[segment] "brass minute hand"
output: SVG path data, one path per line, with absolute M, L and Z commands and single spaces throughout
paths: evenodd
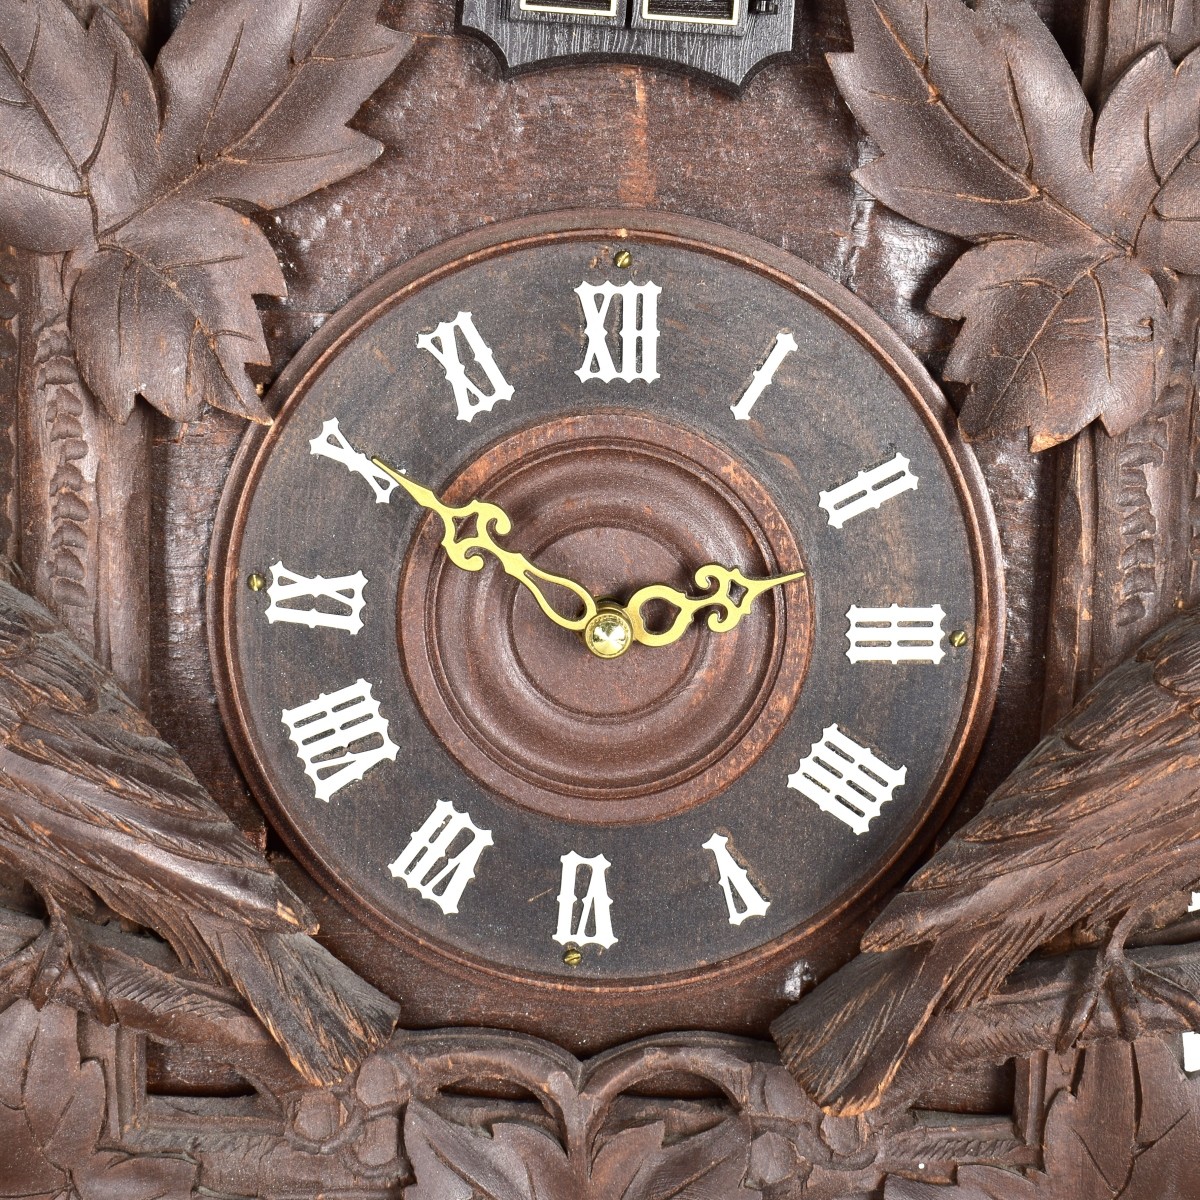
M 431 490 L 399 473 L 376 456 L 371 462 L 394 480 L 421 506 L 433 512 L 441 519 L 444 531 L 441 544 L 454 564 L 465 570 L 474 572 L 482 569 L 484 562 L 481 551 L 493 555 L 507 573 L 529 590 L 545 615 L 561 627 L 580 633 L 597 612 L 596 602 L 587 589 L 571 579 L 540 570 L 521 554 L 501 547 L 494 538 L 511 532 L 511 519 L 499 506 L 475 499 L 460 507 L 451 507 L 442 503 Z M 565 617 L 553 607 L 536 581 L 566 589 L 582 602 L 583 614 L 576 618 Z M 455 520 L 465 520 L 474 516 L 476 533 L 463 536 L 456 527 Z
M 473 573 L 483 567 L 482 551 L 497 558 L 505 571 L 529 590 L 546 616 L 560 627 L 583 634 L 590 650 L 602 657 L 618 657 L 632 640 L 648 646 L 666 646 L 680 640 L 697 611 L 710 607 L 717 609 L 709 615 L 708 625 L 715 633 L 734 629 L 761 593 L 804 576 L 804 571 L 766 579 L 748 579 L 741 571 L 710 563 L 697 569 L 693 578 L 700 587 L 713 589 L 707 595 L 691 597 L 667 585 L 652 585 L 638 590 L 624 606 L 608 601 L 599 606 L 588 590 L 571 579 L 541 570 L 519 553 L 501 547 L 495 539 L 511 532 L 511 519 L 499 506 L 475 499 L 460 507 L 445 506 L 430 489 L 407 478 L 376 456 L 370 462 L 398 483 L 418 504 L 438 515 L 443 525 L 442 545 L 453 564 Z M 538 582 L 568 590 L 583 604 L 582 616 L 567 618 L 552 606 Z M 641 610 L 654 600 L 663 600 L 678 611 L 670 626 L 662 632 L 651 632 L 646 626 Z M 459 532 L 455 522 L 475 517 L 475 532 L 467 536 Z M 610 623 L 616 620 L 618 627 L 607 627 L 593 640 L 594 623 Z M 745 593 L 735 602 L 731 589 L 735 585 Z
M 695 571 L 694 580 L 701 587 L 712 587 L 710 594 L 698 597 L 691 597 L 666 585 L 651 585 L 638 590 L 624 607 L 636 641 L 649 646 L 666 646 L 680 639 L 697 611 L 711 606 L 719 610 L 709 614 L 708 627 L 716 633 L 732 630 L 749 611 L 754 601 L 765 591 L 803 577 L 803 571 L 765 579 L 748 579 L 738 568 L 730 569 L 717 564 L 708 564 Z M 655 634 L 646 628 L 641 610 L 654 600 L 663 600 L 678 610 L 674 619 L 666 630 Z M 737 586 L 745 591 L 740 600 L 734 601 L 730 586 Z

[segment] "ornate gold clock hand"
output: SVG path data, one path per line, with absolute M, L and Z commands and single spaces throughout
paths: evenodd
M 702 609 L 711 606 L 720 610 L 709 615 L 708 626 L 713 632 L 723 632 L 733 629 L 748 612 L 754 601 L 765 591 L 803 577 L 806 572 L 800 571 L 782 576 L 763 579 L 748 579 L 738 568 L 730 569 L 717 564 L 708 564 L 695 571 L 694 579 L 700 587 L 713 587 L 710 595 L 691 597 L 666 585 L 651 585 L 638 590 L 623 608 L 630 622 L 634 640 L 649 646 L 665 646 L 673 643 L 681 637 L 695 614 Z M 656 633 L 647 630 L 642 614 L 643 607 L 656 600 L 664 601 L 679 610 L 670 626 L 662 632 Z M 745 591 L 739 600 L 735 601 L 731 590 L 735 586 Z
M 482 551 L 494 556 L 508 574 L 529 590 L 545 615 L 562 628 L 581 633 L 589 651 L 601 658 L 617 658 L 635 642 L 654 647 L 671 645 L 682 637 L 696 612 L 711 606 L 719 610 L 709 615 L 708 628 L 717 633 L 733 629 L 763 592 L 804 576 L 804 571 L 766 579 L 749 579 L 739 570 L 708 563 L 697 570 L 693 578 L 700 587 L 712 587 L 710 594 L 694 598 L 665 584 L 653 585 L 639 589 L 625 606 L 611 600 L 598 603 L 584 587 L 571 579 L 540 570 L 521 554 L 501 547 L 494 538 L 511 532 L 511 519 L 499 506 L 476 499 L 458 508 L 444 505 L 431 490 L 401 474 L 376 456 L 370 462 L 398 483 L 418 504 L 440 516 L 444 530 L 441 544 L 454 564 L 473 573 L 483 567 Z M 567 589 L 583 603 L 583 615 L 569 619 L 556 610 L 535 581 Z M 651 632 L 646 626 L 641 610 L 654 600 L 662 600 L 678 610 L 670 626 L 662 632 Z M 475 534 L 463 535 L 455 523 L 475 517 Z M 736 602 L 731 589 L 736 586 L 745 592 Z
M 505 572 L 529 590 L 545 615 L 562 628 L 581 633 L 597 612 L 596 602 L 586 588 L 571 579 L 540 570 L 520 553 L 508 550 L 496 543 L 495 537 L 507 535 L 511 530 L 511 520 L 499 506 L 476 499 L 460 507 L 450 507 L 441 503 L 432 491 L 398 472 L 381 459 L 373 457 L 370 462 L 395 481 L 421 506 L 435 513 L 442 521 L 444 532 L 441 543 L 452 562 L 464 570 L 475 572 L 484 566 L 481 551 L 491 554 L 499 561 Z M 565 617 L 552 606 L 536 581 L 563 588 L 572 593 L 583 604 L 583 614 L 576 618 Z M 461 534 L 455 521 L 465 521 L 475 517 L 475 533 L 468 535 Z

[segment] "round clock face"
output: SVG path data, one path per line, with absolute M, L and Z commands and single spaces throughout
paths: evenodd
M 214 646 L 227 722 L 248 775 L 295 854 L 342 903 L 389 939 L 489 975 L 564 991 L 711 985 L 739 963 L 813 955 L 895 871 L 965 776 L 988 714 L 998 661 L 1000 596 L 992 523 L 976 468 L 938 394 L 894 336 L 849 295 L 782 252 L 702 223 L 663 217 L 585 214 L 499 227 L 423 257 L 383 281 L 331 322 L 281 378 L 276 424 L 249 435 L 229 486 L 214 547 Z

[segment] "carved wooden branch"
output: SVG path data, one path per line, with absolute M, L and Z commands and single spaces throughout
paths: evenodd
M 285 1096 L 305 1086 L 303 1079 L 237 993 L 183 972 L 166 947 L 152 938 L 134 935 L 109 926 L 80 926 L 75 927 L 86 943 L 86 952 L 116 1019 L 125 1029 L 142 1032 L 160 1042 L 201 1047 L 238 1070 L 248 1080 L 275 1097 Z M 39 958 L 33 947 L 46 930 L 45 922 L 0 908 L 0 996 L 8 1001 L 28 994 L 35 977 Z M 54 1000 L 91 1014 L 92 998 L 71 967 L 56 981 Z

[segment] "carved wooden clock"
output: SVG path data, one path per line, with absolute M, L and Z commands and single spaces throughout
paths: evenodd
M 239 755 L 298 856 L 355 911 L 409 954 L 420 945 L 493 980 L 568 1044 L 587 1013 L 593 1038 L 691 1022 L 720 1002 L 723 1026 L 751 1028 L 836 951 L 849 914 L 961 787 L 990 712 L 1001 617 L 995 535 L 978 470 L 928 380 L 883 325 L 801 262 L 712 225 L 654 214 L 585 213 L 501 226 L 429 253 L 385 278 L 323 329 L 277 384 L 284 398 L 271 429 L 250 433 L 232 474 L 214 542 L 211 625 Z M 598 1008 L 613 986 L 625 994 L 607 1015 Z
M 1180 7 L 944 0 L 565 0 L 438 0 L 406 6 L 376 0 L 0 0 L 0 460 L 0 1196 L 398 1196 L 408 1200 L 1193 1200 L 1200 1171 L 1200 1099 L 1178 1037 L 1200 1027 L 1194 887 L 1200 879 L 1200 484 L 1196 408 L 1200 26 Z

